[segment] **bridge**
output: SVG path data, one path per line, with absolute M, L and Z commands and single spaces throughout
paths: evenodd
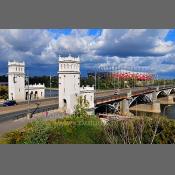
M 170 85 L 166 86 L 156 86 L 142 87 L 127 89 L 122 89 L 120 90 L 118 95 L 114 95 L 115 90 L 107 91 L 97 92 L 95 98 L 95 104 L 97 109 L 100 105 L 109 104 L 107 105 L 112 105 L 116 110 L 120 110 L 122 114 L 127 114 L 131 108 L 131 110 L 135 110 L 134 106 L 140 104 L 144 104 L 140 110 L 139 108 L 140 111 L 151 112 L 160 113 L 160 104 L 174 104 L 174 98 L 172 94 L 175 93 L 175 86 L 173 85 Z M 146 106 L 145 105 L 147 104 L 150 104 Z
M 106 105 L 111 105 L 117 110 L 119 110 L 124 114 L 128 113 L 130 109 L 135 109 L 134 106 L 140 104 L 145 104 L 143 105 L 149 104 L 150 108 L 145 108 L 145 106 L 142 106 L 142 111 L 146 110 L 147 111 L 159 113 L 160 111 L 160 104 L 173 104 L 173 98 L 172 94 L 175 93 L 175 86 L 171 85 L 167 85 L 169 86 L 161 86 L 139 87 L 128 89 L 130 88 L 121 89 L 118 91 L 119 93 L 118 95 L 114 95 L 114 94 L 116 90 L 110 90 L 98 91 L 95 93 L 95 97 L 94 102 L 97 109 L 100 105 L 108 104 Z M 17 105 L 18 106 L 4 107 L 0 107 L 0 122 L 3 121 L 13 119 L 20 117 L 24 117 L 28 113 L 28 109 L 30 109 L 31 114 L 33 112 L 38 113 L 44 111 L 52 110 L 54 109 L 58 109 L 58 97 L 49 97 L 51 98 L 47 98 L 38 100 L 34 100 L 30 101 L 30 106 L 28 106 L 27 102 L 22 102 Z M 159 99 L 165 99 L 163 98 L 167 97 L 167 102 L 166 100 L 162 101 Z

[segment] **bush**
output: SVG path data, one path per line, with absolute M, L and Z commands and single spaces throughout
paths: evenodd
M 162 117 L 158 116 L 160 117 L 142 117 L 129 120 L 125 121 L 113 121 L 108 124 L 105 129 L 106 132 L 105 132 L 107 143 L 114 144 L 114 143 L 125 144 L 170 144 L 175 143 L 175 121 Z

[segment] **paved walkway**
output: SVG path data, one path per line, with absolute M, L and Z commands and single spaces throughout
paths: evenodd
M 0 123 L 0 136 L 1 136 L 6 133 L 14 130 L 20 128 L 24 127 L 26 124 L 31 122 L 37 119 L 51 120 L 61 118 L 65 117 L 64 116 L 64 115 L 62 112 L 61 114 L 59 110 L 51 110 L 53 111 L 44 112 L 33 115 L 33 117 L 29 119 L 27 117 L 21 118 L 17 120 L 11 120 L 3 122 Z

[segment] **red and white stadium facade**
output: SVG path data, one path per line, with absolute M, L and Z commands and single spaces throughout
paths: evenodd
M 119 72 L 112 73 L 112 77 L 117 79 L 124 80 L 132 79 L 142 81 L 149 81 L 154 79 L 154 75 L 149 73 L 141 72 L 135 72 L 127 71 L 123 70 L 122 72 L 122 70 Z

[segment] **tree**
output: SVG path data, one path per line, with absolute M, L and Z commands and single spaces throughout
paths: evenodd
M 1 87 L 0 85 L 0 99 L 5 99 L 5 101 L 8 97 L 8 88 L 6 87 L 1 86 L 3 87 Z
M 88 116 L 87 111 L 88 106 L 89 108 L 89 103 L 86 99 L 81 96 L 78 98 L 78 102 L 75 108 L 75 111 L 73 115 L 76 117 L 87 117 Z

